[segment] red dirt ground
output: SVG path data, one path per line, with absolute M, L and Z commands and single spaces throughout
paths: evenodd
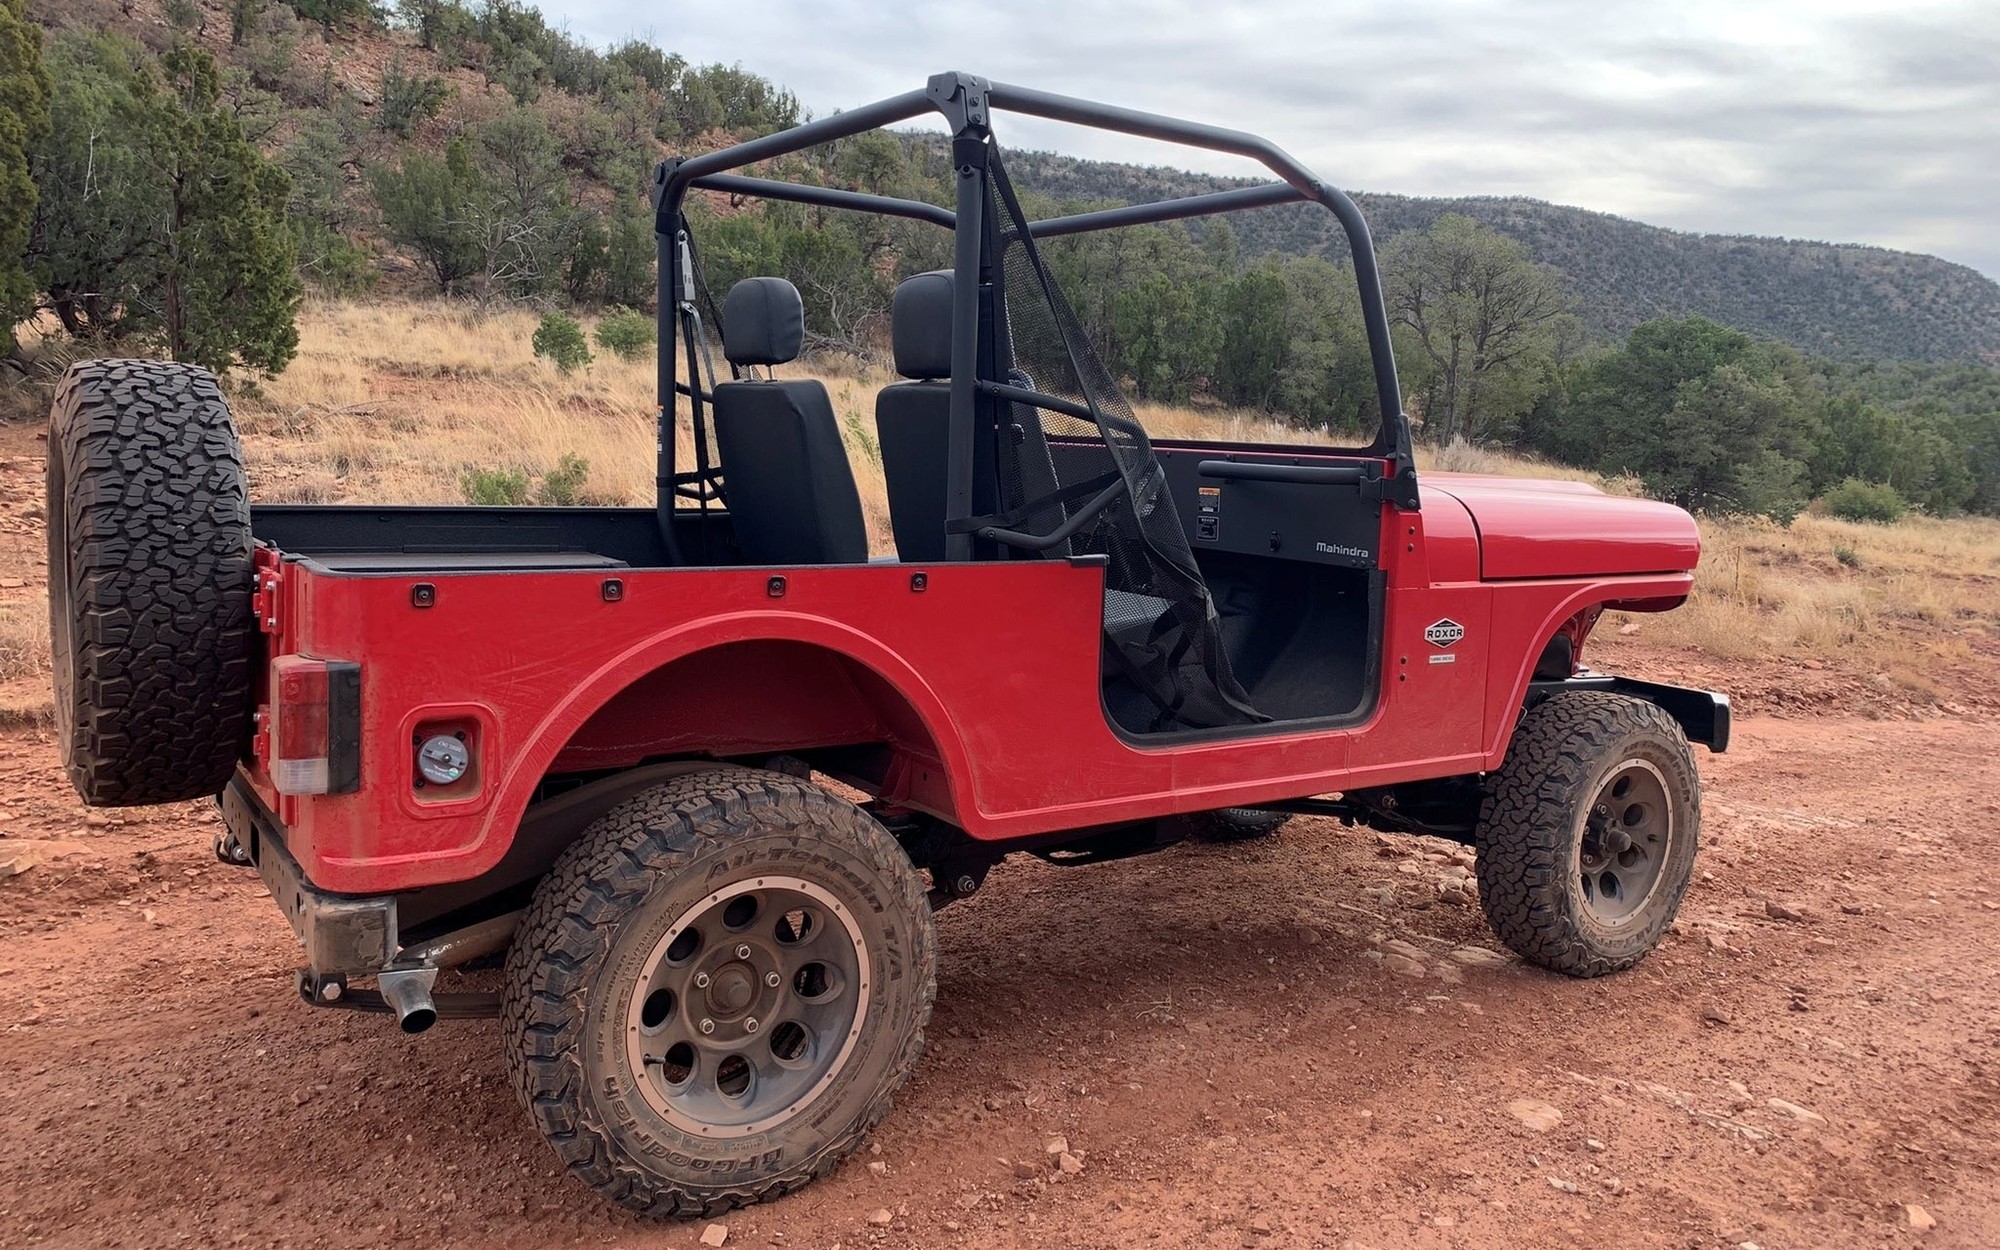
M 1702 760 L 1708 795 L 1700 871 L 1674 935 L 1635 972 L 1583 983 L 1455 949 L 1495 949 L 1476 910 L 1439 886 L 1462 870 L 1447 846 L 1300 820 L 1264 844 L 1185 848 L 1088 869 L 1003 864 L 980 896 L 940 914 L 941 977 L 929 1053 L 870 1146 L 829 1179 L 785 1201 L 728 1215 L 728 1246 L 853 1247 L 1757 1247 L 2000 1246 L 2000 793 L 1984 697 L 1964 715 L 1866 719 L 1773 698 L 1798 684 L 1781 661 L 1735 672 L 1617 638 L 1596 657 L 1609 667 L 1744 689 L 1773 714 L 1743 717 L 1732 753 Z M 493 1023 L 449 1021 L 408 1039 L 382 1019 L 303 1007 L 290 989 L 297 947 L 253 875 L 214 862 L 205 805 L 86 814 L 63 779 L 49 733 L 31 726 L 0 731 L 0 872 L 0 1015 L 0 1246 L 696 1246 L 705 1225 L 640 1223 L 559 1173 L 502 1077 Z M 37 449 L 15 430 L 0 442 L 0 579 L 40 585 Z M 1525 1099 L 1554 1107 L 1561 1122 L 1538 1133 L 1509 1108 Z M 1064 1177 L 1043 1152 L 1059 1134 L 1085 1163 Z

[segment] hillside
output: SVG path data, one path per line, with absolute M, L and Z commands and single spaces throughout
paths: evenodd
M 190 35 L 229 69 L 232 95 L 247 129 L 293 173 L 295 217 L 306 226 L 305 272 L 325 290 L 359 290 L 347 277 L 371 269 L 383 294 L 419 294 L 427 285 L 409 250 L 397 248 L 370 191 L 369 174 L 409 152 L 438 152 L 522 104 L 538 112 L 559 151 L 562 198 L 598 217 L 614 237 L 596 272 L 616 270 L 621 243 L 630 271 L 584 283 L 615 302 L 643 301 L 651 243 L 638 191 L 654 159 L 777 126 L 800 115 L 799 101 L 746 66 L 696 66 L 636 41 L 599 51 L 578 44 L 531 8 L 513 1 L 407 0 L 372 6 L 365 0 L 30 0 L 30 14 L 52 33 L 110 30 L 157 50 Z M 1594 338 L 1612 342 L 1649 317 L 1694 313 L 1828 357 L 1849 361 L 2000 362 L 2000 283 L 1935 257 L 1862 246 L 1671 231 L 1593 211 L 1516 198 L 1431 199 L 1363 192 L 1358 197 L 1378 240 L 1429 226 L 1446 213 L 1462 213 L 1522 242 L 1535 259 L 1561 270 L 1576 312 Z M 1011 158 L 1021 182 L 1062 200 L 1141 202 L 1234 186 L 1242 180 L 1024 151 Z M 1345 254 L 1330 216 L 1302 205 L 1231 216 L 1246 253 Z M 854 185 L 869 180 L 866 161 L 827 161 L 808 174 Z M 380 26 L 379 17 L 392 11 L 408 25 Z M 897 190 L 921 195 L 935 188 L 913 182 Z
M 1656 227 L 1599 212 L 1517 197 L 1423 198 L 1366 192 L 1355 195 L 1378 241 L 1401 231 L 1426 229 L 1445 213 L 1464 214 L 1522 242 L 1536 259 L 1564 271 L 1577 311 L 1595 338 L 1620 338 L 1649 317 L 1696 313 L 1816 354 L 1851 360 L 1967 361 L 2000 364 L 2000 284 L 1971 269 L 1930 256 L 1874 247 L 1752 236 L 1693 234 Z M 1034 153 L 1012 153 L 1009 164 L 1023 182 L 1061 199 L 1145 202 L 1243 185 L 1248 180 Z M 1346 255 L 1346 243 L 1330 215 L 1316 208 L 1288 206 L 1230 217 L 1245 251 Z

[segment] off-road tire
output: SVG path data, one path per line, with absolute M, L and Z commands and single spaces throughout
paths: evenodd
M 1523 959 L 1551 970 L 1586 979 L 1630 968 L 1651 952 L 1673 920 L 1692 877 L 1700 820 L 1700 782 L 1688 744 L 1678 724 L 1655 704 L 1600 691 L 1557 695 L 1529 710 L 1518 725 L 1502 768 L 1490 780 L 1477 831 L 1476 874 L 1482 906 L 1494 934 Z M 1648 761 L 1664 776 L 1673 825 L 1656 884 L 1632 916 L 1614 926 L 1603 923 L 1588 909 L 1578 863 L 1587 812 L 1606 780 L 1631 761 Z
M 1211 843 L 1231 843 L 1258 840 L 1275 835 L 1291 818 L 1289 813 L 1241 808 L 1227 808 L 1191 814 L 1179 818 L 1191 839 Z
M 920 1054 L 935 992 L 935 935 L 924 882 L 887 830 L 860 809 L 805 781 L 759 769 L 715 768 L 670 781 L 623 802 L 592 825 L 539 886 L 512 945 L 504 976 L 502 1019 L 507 1069 L 536 1126 L 574 1174 L 613 1201 L 653 1217 L 706 1216 L 785 1194 L 834 1169 L 886 1115 Z M 647 1106 L 620 1060 L 639 952 L 677 915 L 711 891 L 765 872 L 807 878 L 847 899 L 855 921 L 869 928 L 871 994 L 854 1051 L 811 1105 L 832 1110 L 791 1118 L 768 1130 L 725 1141 L 705 1140 L 670 1123 Z
M 230 777 L 250 731 L 254 643 L 252 539 L 241 449 L 227 405 L 212 374 L 192 366 L 160 361 L 92 360 L 70 366 L 58 384 L 52 411 L 47 463 L 49 589 L 56 726 L 67 774 L 88 805 L 107 806 L 163 803 L 218 794 Z

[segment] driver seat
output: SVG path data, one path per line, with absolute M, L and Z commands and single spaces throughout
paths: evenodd
M 939 562 L 945 558 L 950 418 L 950 387 L 954 274 L 948 269 L 908 277 L 895 289 L 892 305 L 892 345 L 895 370 L 906 380 L 883 387 L 877 396 L 876 424 L 895 544 L 903 563 Z M 1013 404 L 996 435 L 975 439 L 972 514 L 991 514 L 1055 494 L 1060 484 L 1038 412 L 1031 404 Z M 1047 504 L 1027 519 L 1027 528 L 1042 533 L 1061 525 L 1066 515 L 1061 502 Z M 1042 553 L 1005 549 L 1000 558 L 1030 559 L 1068 555 L 1066 547 Z M 1014 381 L 1026 385 L 1030 379 L 1016 371 Z
M 803 345 L 803 300 L 792 283 L 777 277 L 752 277 L 736 283 L 724 301 L 721 322 L 724 354 L 739 378 L 714 387 L 712 417 L 724 476 L 723 491 L 737 547 L 748 565 L 866 564 L 870 551 L 857 485 L 825 387 L 816 379 L 779 380 L 768 376 L 769 366 L 795 361 Z M 767 369 L 767 377 L 743 376 L 760 364 Z

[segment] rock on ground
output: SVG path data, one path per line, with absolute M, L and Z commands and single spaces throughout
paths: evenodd
M 1524 1126 L 1537 1133 L 1547 1133 L 1563 1122 L 1563 1113 L 1550 1104 L 1533 1099 L 1516 1099 L 1507 1104 L 1507 1111 Z

